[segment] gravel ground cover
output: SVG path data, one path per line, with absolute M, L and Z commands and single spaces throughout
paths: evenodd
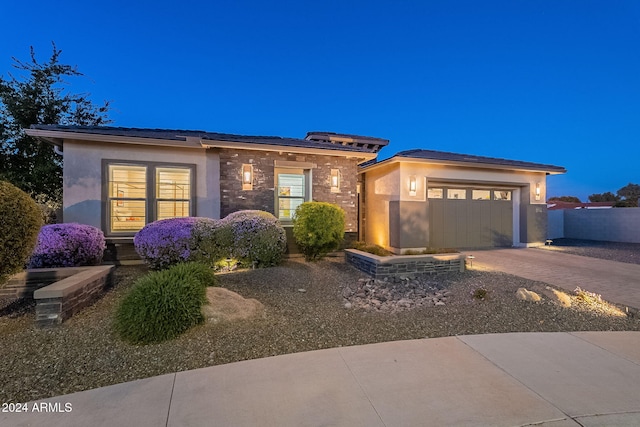
M 241 271 L 220 275 L 220 285 L 245 297 L 258 299 L 265 307 L 264 315 L 254 319 L 204 324 L 196 327 L 174 341 L 148 346 L 134 346 L 123 342 L 113 333 L 112 325 L 115 308 L 135 279 L 147 271 L 143 266 L 121 266 L 116 269 L 116 285 L 99 301 L 57 328 L 42 330 L 35 327 L 33 310 L 20 306 L 17 315 L 4 314 L 0 319 L 0 402 L 21 402 L 64 394 L 162 374 L 243 360 L 325 348 L 398 340 L 470 334 L 541 331 L 613 330 L 640 330 L 640 319 L 624 316 L 602 303 L 587 303 L 574 296 L 570 297 L 571 306 L 567 308 L 552 298 L 553 290 L 544 284 L 500 273 L 472 271 L 428 277 L 424 283 L 424 292 L 442 292 L 441 304 L 403 304 L 403 310 L 380 311 L 374 304 L 348 304 L 350 293 L 368 285 L 388 288 L 389 284 L 373 284 L 361 273 L 344 263 L 340 257 L 312 263 L 290 259 L 278 267 Z M 536 303 L 517 300 L 514 295 L 520 286 L 539 292 L 543 301 Z M 479 288 L 486 291 L 486 299 L 476 299 L 473 295 Z M 418 279 L 406 278 L 416 284 L 414 291 L 421 286 Z
M 578 255 L 616 261 L 635 264 L 640 264 L 640 244 L 636 243 L 623 243 L 561 238 L 563 239 L 553 239 L 553 243 L 549 246 L 543 246 L 539 249 L 557 251 Z

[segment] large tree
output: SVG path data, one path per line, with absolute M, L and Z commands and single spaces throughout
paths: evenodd
M 59 59 L 62 52 L 53 44 L 51 55 L 47 63 L 39 63 L 36 58 L 34 48 L 30 48 L 30 61 L 24 62 L 12 57 L 14 63 L 13 67 L 19 71 L 21 75 L 17 77 L 8 72 L 8 79 L 0 75 L 0 179 L 7 180 L 32 195 L 43 194 L 51 198 L 59 196 L 62 183 L 62 157 L 56 153 L 51 145 L 42 143 L 25 134 L 24 129 L 36 124 L 85 125 L 102 125 L 110 122 L 107 117 L 109 102 L 96 106 L 89 98 L 89 94 L 72 94 L 67 91 L 65 78 L 82 76 L 75 66 L 60 64 Z
M 572 196 L 556 196 L 550 198 L 549 201 L 557 201 L 566 202 L 577 203 L 581 203 L 581 201 L 578 197 Z
M 600 193 L 592 194 L 588 196 L 590 202 L 617 202 L 621 199 L 618 196 L 610 192 L 606 192 L 604 193 Z
M 638 207 L 638 200 L 640 197 L 640 185 L 631 183 L 630 183 L 625 186 L 621 188 L 617 191 L 617 195 L 622 199 L 618 204 L 619 206 L 632 207 Z

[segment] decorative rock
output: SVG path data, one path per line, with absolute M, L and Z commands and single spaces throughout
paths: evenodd
M 408 276 L 406 277 L 390 277 L 383 279 L 358 279 L 357 283 L 343 287 L 340 291 L 345 303 L 350 303 L 351 307 L 377 311 L 392 312 L 407 310 L 419 307 L 443 306 L 452 293 L 444 290 L 444 284 L 432 277 L 422 276 Z
M 203 314 L 210 322 L 227 321 L 231 321 L 241 319 L 246 319 L 254 316 L 261 315 L 264 311 L 264 306 L 258 301 L 254 299 L 246 299 L 236 293 L 223 288 L 215 287 L 208 287 L 206 292 L 208 303 L 203 306 Z
M 299 291 L 297 292 L 306 293 L 306 289 L 301 288 L 297 290 Z
M 343 289 L 342 294 L 344 298 L 349 298 L 354 293 L 352 289 L 348 286 Z
M 347 302 L 344 304 L 344 308 L 346 309 L 350 309 L 352 308 L 352 304 L 351 302 Z
M 516 293 L 516 298 L 525 301 L 537 302 L 541 300 L 541 299 L 540 295 L 535 292 L 527 290 L 528 289 L 523 288 L 519 288 Z

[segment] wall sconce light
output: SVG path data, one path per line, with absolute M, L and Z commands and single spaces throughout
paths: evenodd
M 416 176 L 411 175 L 409 179 L 409 190 L 410 196 L 415 196 L 417 191 L 417 183 Z
M 242 167 L 242 189 L 245 190 L 252 190 L 253 184 L 253 165 L 249 164 L 243 164 Z
M 535 200 L 540 200 L 541 196 L 541 194 L 540 183 L 536 183 L 535 194 Z
M 331 169 L 330 181 L 331 191 L 332 192 L 339 192 L 340 186 L 340 173 L 339 169 Z

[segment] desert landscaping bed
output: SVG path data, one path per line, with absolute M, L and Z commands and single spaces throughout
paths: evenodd
M 565 238 L 553 239 L 551 245 L 543 246 L 539 249 L 556 251 L 578 255 L 628 263 L 636 264 L 640 264 L 640 243 L 624 243 L 573 239 Z
M 112 332 L 112 321 L 115 308 L 135 279 L 147 270 L 141 266 L 120 266 L 115 273 L 115 286 L 98 302 L 55 329 L 39 329 L 35 326 L 33 309 L 21 307 L 17 315 L 4 314 L 0 319 L 0 359 L 0 400 L 20 402 L 53 396 L 171 372 L 295 352 L 396 340 L 427 338 L 468 334 L 539 331 L 614 330 L 640 330 L 640 319 L 612 314 L 599 305 L 588 305 L 571 296 L 572 307 L 565 307 L 551 297 L 551 287 L 505 274 L 471 271 L 430 276 L 424 280 L 410 277 L 377 283 L 344 262 L 342 258 L 333 258 L 314 263 L 291 259 L 278 267 L 237 272 L 219 275 L 220 285 L 245 297 L 258 299 L 265 307 L 264 313 L 256 318 L 231 322 L 210 322 L 196 327 L 177 339 L 157 345 L 137 346 L 124 343 Z M 542 302 L 532 303 L 515 299 L 515 292 L 521 287 L 540 292 Z M 388 296 L 382 305 L 371 301 L 384 292 Z M 484 301 L 472 296 L 479 289 L 487 290 Z M 421 298 L 419 303 L 412 303 L 416 294 Z

